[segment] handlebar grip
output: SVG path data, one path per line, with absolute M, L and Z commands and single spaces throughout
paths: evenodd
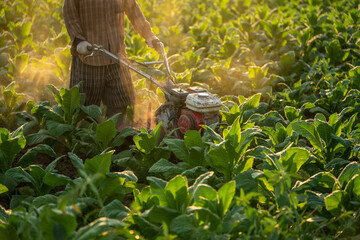
M 87 46 L 87 50 L 91 52 L 95 49 L 94 48 L 91 44 L 91 46 Z

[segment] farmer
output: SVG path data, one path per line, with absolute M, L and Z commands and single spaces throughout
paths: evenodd
M 146 41 L 147 45 L 159 52 L 161 51 L 159 39 L 152 32 L 150 24 L 146 20 L 136 1 L 137 0 L 64 0 L 63 15 L 66 27 L 71 40 L 71 47 L 72 61 L 70 83 L 70 88 L 80 83 L 80 92 L 85 93 L 86 97 L 85 105 L 90 105 L 94 104 L 99 105 L 101 101 L 106 105 L 107 109 L 106 116 L 110 117 L 119 112 L 118 126 L 124 124 L 125 116 L 125 112 L 128 106 L 133 107 L 135 100 L 135 92 L 130 73 L 128 69 L 111 58 L 103 55 L 96 55 L 89 57 L 84 57 L 90 53 L 88 47 L 93 44 L 97 44 L 103 46 L 107 50 L 116 55 L 126 56 L 124 36 L 124 15 L 126 14 L 133 26 L 136 32 L 140 34 Z

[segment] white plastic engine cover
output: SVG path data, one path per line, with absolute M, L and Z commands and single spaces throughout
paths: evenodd
M 219 111 L 221 108 L 221 102 L 219 98 L 207 92 L 203 92 L 199 93 L 193 93 L 188 95 L 186 99 L 186 106 L 187 108 L 196 112 L 204 113 L 211 112 Z

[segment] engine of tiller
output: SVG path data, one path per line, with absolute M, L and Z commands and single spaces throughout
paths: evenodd
M 168 95 L 166 95 L 166 102 L 158 108 L 155 114 L 157 123 L 162 122 L 162 134 L 167 135 L 173 131 L 173 135 L 178 138 L 182 138 L 187 130 L 197 130 L 201 129 L 201 125 L 211 125 L 215 123 L 219 123 L 221 120 L 221 116 L 219 112 L 221 108 L 221 100 L 202 88 L 196 87 L 190 87 L 189 89 L 183 90 L 179 88 L 168 89 Z

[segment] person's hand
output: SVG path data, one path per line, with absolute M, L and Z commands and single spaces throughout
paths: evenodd
M 77 52 L 82 55 L 88 54 L 90 53 L 89 48 L 93 47 L 92 46 L 89 42 L 85 41 L 83 41 L 79 43 L 76 48 Z
M 153 36 L 146 40 L 147 45 L 151 48 L 154 48 L 160 55 L 162 52 L 161 41 L 154 35 Z

